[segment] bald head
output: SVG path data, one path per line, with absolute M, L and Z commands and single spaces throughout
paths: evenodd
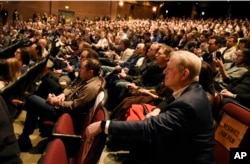
M 45 39 L 39 39 L 38 42 L 39 46 L 40 44 L 44 49 L 47 45 L 47 40 Z

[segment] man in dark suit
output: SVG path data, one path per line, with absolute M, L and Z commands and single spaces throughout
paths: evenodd
M 103 132 L 112 136 L 126 136 L 136 144 L 131 145 L 132 148 L 129 163 L 149 163 L 153 164 L 164 163 L 186 163 L 195 163 L 199 164 L 206 163 L 214 163 L 214 159 L 213 155 L 214 151 L 214 129 L 213 120 L 211 112 L 211 107 L 205 92 L 198 83 L 201 66 L 201 61 L 195 54 L 185 51 L 173 51 L 171 55 L 168 65 L 164 72 L 165 76 L 165 85 L 172 89 L 175 100 L 168 103 L 160 103 L 150 116 L 142 121 L 104 121 L 94 123 L 87 127 L 87 136 L 94 136 L 101 132 Z
M 208 52 L 206 52 L 202 55 L 202 59 L 208 63 L 212 66 L 213 62 L 213 57 L 216 57 L 217 53 L 216 55 L 217 51 L 219 55 L 219 53 L 222 54 L 218 51 L 221 46 L 221 38 L 219 36 L 215 35 L 214 35 L 210 37 L 208 43 Z

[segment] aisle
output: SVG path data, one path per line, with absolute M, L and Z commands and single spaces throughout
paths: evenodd
M 46 138 L 42 138 L 39 136 L 39 132 L 37 128 L 31 136 L 30 134 L 30 137 L 33 147 L 30 151 L 31 152 L 21 152 L 21 155 L 20 155 L 23 162 L 23 164 L 36 164 L 40 158 L 43 152 L 45 145 L 46 147 L 47 142 Z M 14 132 L 17 138 L 21 134 L 23 127 L 24 122 L 26 115 L 26 111 L 22 111 L 18 118 L 13 122 Z

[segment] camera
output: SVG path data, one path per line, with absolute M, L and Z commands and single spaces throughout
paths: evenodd
M 222 55 L 220 51 L 217 51 L 216 53 L 216 57 L 217 59 L 221 59 Z

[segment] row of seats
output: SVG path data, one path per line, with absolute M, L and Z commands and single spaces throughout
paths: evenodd
M 23 42 L 25 41 L 21 40 L 19 41 L 18 41 L 15 43 L 3 49 L 0 53 L 0 58 L 6 59 L 12 57 L 14 57 L 14 54 L 17 49 L 21 47 L 23 47 L 21 46 L 25 43 Z
M 39 161 L 40 164 L 52 164 L 56 163 L 65 164 L 74 164 L 72 163 L 81 164 L 91 164 L 97 163 L 100 157 L 106 142 L 106 134 L 100 134 L 92 138 L 87 138 L 85 134 L 86 127 L 91 123 L 98 121 L 107 120 L 109 119 L 109 114 L 106 108 L 105 109 L 105 104 L 107 100 L 107 94 L 106 90 L 102 89 L 99 93 L 96 99 L 95 103 L 90 111 L 87 116 L 82 127 L 81 134 L 77 136 L 74 129 L 74 124 L 72 118 L 67 112 L 60 116 L 57 122 L 54 127 L 52 135 L 52 141 L 48 144 L 44 154 L 42 156 Z
M 32 93 L 35 89 L 35 82 L 39 81 L 44 72 L 49 56 L 46 57 L 31 67 L 23 74 L 16 80 L 0 90 L 0 93 L 3 97 L 8 105 L 12 105 L 10 101 L 11 99 L 16 98 L 20 99 L 24 99 L 27 93 Z M 10 107 L 9 109 L 12 117 L 14 118 L 17 115 L 15 114 L 19 111 L 16 111 L 16 108 L 12 108 Z
M 213 114 L 216 122 L 215 141 L 215 163 L 218 164 L 228 164 L 233 162 L 234 161 L 230 161 L 230 151 L 233 151 L 232 148 L 240 148 L 245 149 L 249 148 L 250 144 L 250 130 L 247 129 L 250 125 L 250 109 L 235 102 L 228 102 L 222 103 L 223 98 L 220 94 L 216 94 L 214 104 Z M 232 157 L 231 160 L 233 160 Z
M 105 144 L 105 136 L 102 134 L 98 136 L 91 140 L 85 138 L 85 131 L 87 126 L 91 123 L 97 121 L 106 120 L 110 117 L 108 113 L 104 106 L 107 99 L 106 93 L 103 89 L 97 97 L 95 104 L 92 109 L 93 109 L 86 119 L 85 123 L 83 126 L 81 135 L 76 135 L 74 129 L 74 125 L 70 115 L 66 113 L 61 116 L 54 127 L 53 134 L 54 139 L 50 143 L 47 147 L 45 152 L 41 158 L 39 162 L 40 164 L 65 163 L 65 164 L 78 163 L 82 163 L 86 164 L 97 163 L 100 157 L 102 151 Z M 216 121 L 215 142 L 215 158 L 216 164 L 230 164 L 230 148 L 246 148 L 250 146 L 249 137 L 250 139 L 250 132 L 248 128 L 250 124 L 250 109 L 247 108 L 235 102 L 228 102 L 222 105 L 222 101 L 223 97 L 219 94 L 216 94 L 213 112 Z

